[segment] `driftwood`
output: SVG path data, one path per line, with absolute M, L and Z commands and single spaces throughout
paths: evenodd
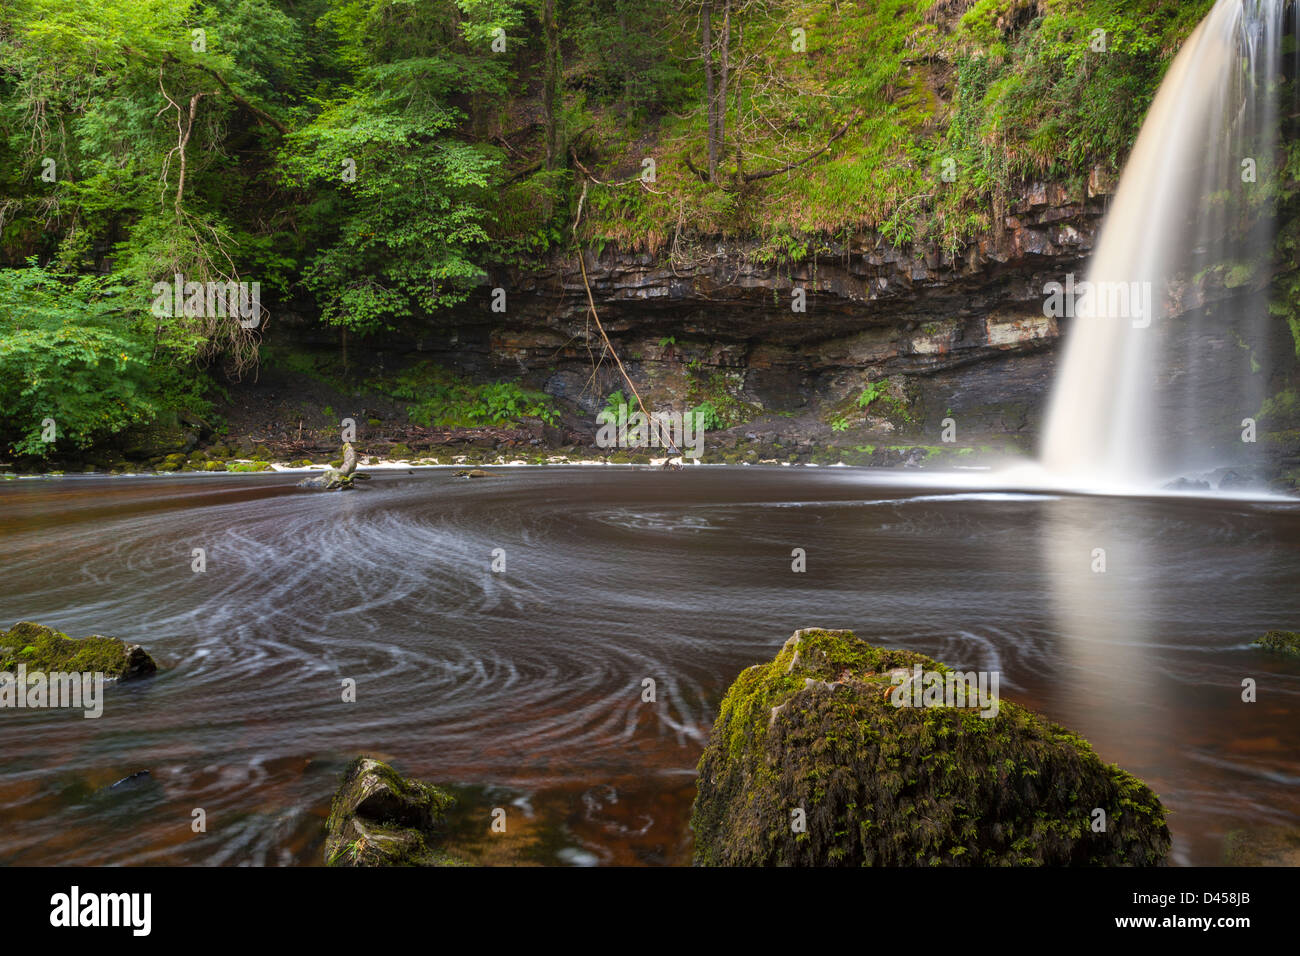
M 342 466 L 338 468 L 330 467 L 323 474 L 306 478 L 298 482 L 298 486 L 312 489 L 329 491 L 349 489 L 353 487 L 353 476 L 357 463 L 357 456 L 350 442 L 344 444 Z

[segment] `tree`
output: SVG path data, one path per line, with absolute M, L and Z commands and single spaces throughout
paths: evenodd
M 279 159 L 287 181 L 304 191 L 304 225 L 317 250 L 306 265 L 303 282 L 316 296 L 325 321 L 363 334 L 392 324 L 398 319 L 437 310 L 463 300 L 481 273 L 472 253 L 487 237 L 484 227 L 489 186 L 500 161 L 496 149 L 464 141 L 458 134 L 465 113 L 450 102 L 484 92 L 502 92 L 502 71 L 485 43 L 475 50 L 475 39 L 490 39 L 492 27 L 465 42 L 454 3 L 393 5 L 385 0 L 354 0 L 331 15 L 330 22 L 338 32 L 353 83 L 322 105 L 318 116 L 288 137 Z

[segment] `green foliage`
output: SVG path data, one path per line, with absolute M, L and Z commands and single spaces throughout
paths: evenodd
M 989 225 L 1025 180 L 1051 178 L 1081 186 L 1095 165 L 1114 171 L 1125 157 L 1169 59 L 1213 2 L 1161 0 L 980 0 L 963 15 L 961 5 L 895 0 L 814 6 L 778 1 L 748 6 L 734 14 L 732 33 L 742 28 L 746 72 L 732 77 L 721 183 L 704 184 L 685 166 L 688 157 L 698 166 L 705 151 L 701 70 L 693 36 L 685 38 L 695 110 L 664 121 L 658 134 L 659 182 L 654 192 L 611 190 L 607 202 L 593 202 L 589 235 L 613 238 L 632 246 L 656 248 L 685 236 L 755 235 L 778 244 L 760 249 L 755 258 L 797 261 L 782 238 L 833 235 L 871 225 L 895 245 L 933 242 L 952 252 Z M 847 120 L 849 130 L 824 153 L 791 173 L 748 183 L 737 181 L 745 173 L 807 158 L 827 144 Z M 625 169 L 647 152 L 643 144 L 608 142 L 614 168 Z M 792 54 L 788 37 L 792 22 L 807 28 L 808 53 Z M 1093 51 L 1094 30 L 1106 30 L 1106 52 Z M 948 182 L 940 175 L 950 161 L 955 178 Z
M 627 407 L 630 403 L 621 390 L 616 390 L 608 395 L 606 399 L 606 403 L 602 413 L 611 416 L 615 419 L 618 417 L 620 410 Z
M 463 300 L 481 271 L 471 258 L 471 247 L 489 238 L 483 227 L 485 193 L 497 161 L 492 150 L 459 141 L 453 133 L 461 114 L 438 104 L 422 73 L 423 61 L 390 64 L 378 74 L 398 88 L 358 90 L 326 106 L 311 124 L 289 136 L 280 158 L 290 182 L 320 191 L 313 224 L 320 232 L 323 246 L 306 267 L 305 282 L 320 302 L 324 320 L 364 333 L 392 325 L 395 319 L 433 311 Z
M 704 431 L 713 431 L 728 427 L 725 419 L 711 402 L 706 401 L 688 410 L 688 414 L 695 415 L 700 428 Z
M 845 431 L 851 425 L 851 416 L 856 412 L 864 412 L 869 410 L 875 415 L 888 417 L 896 423 L 913 424 L 914 420 L 907 400 L 891 394 L 889 380 L 883 380 L 867 383 L 855 399 L 846 399 L 830 411 L 830 416 L 827 420 L 833 431 Z
M 482 257 L 496 263 L 511 265 L 526 265 L 535 261 L 535 257 L 555 246 L 561 245 L 569 236 L 563 220 L 571 218 L 568 206 L 568 198 L 573 176 L 568 170 L 540 170 L 516 182 L 509 182 L 496 189 L 486 200 L 489 220 L 484 227 L 491 240 L 491 246 L 482 250 Z
M 857 402 L 858 408 L 865 409 L 878 400 L 884 397 L 888 394 L 888 381 L 881 380 L 876 382 L 870 383 L 865 387 L 859 396 Z
M 25 269 L 0 269 L 0 441 L 14 453 L 44 457 L 55 449 L 42 440 L 43 420 L 53 419 L 57 441 L 67 446 L 84 447 L 96 439 L 138 423 L 150 421 L 158 411 L 159 388 L 152 362 L 153 337 L 123 316 L 119 290 L 103 278 L 60 276 L 33 265 Z
M 743 375 L 719 369 L 708 371 L 700 360 L 696 359 L 686 364 L 690 375 L 687 388 L 686 399 L 691 408 L 702 416 L 706 431 L 726 429 L 750 420 L 758 413 L 757 407 L 742 400 L 737 394 L 743 381 Z
M 1279 227 L 1274 246 L 1274 261 L 1278 270 L 1275 277 L 1269 309 L 1271 313 L 1287 322 L 1295 347 L 1295 355 L 1300 359 L 1300 268 L 1296 268 L 1300 260 L 1300 143 L 1295 136 L 1297 125 L 1293 118 L 1290 128 L 1292 135 L 1284 148 L 1284 160 L 1279 170 L 1280 192 Z
M 557 423 L 559 416 L 550 396 L 543 393 L 524 389 L 514 382 L 474 384 L 446 370 L 425 364 L 389 378 L 372 381 L 369 386 L 394 398 L 411 402 L 408 413 L 412 422 L 427 427 L 470 427 L 514 424 L 526 419 L 538 419 L 549 424 Z
M 1272 425 L 1283 424 L 1300 426 L 1300 395 L 1294 389 L 1287 389 L 1269 397 L 1264 400 L 1256 417 L 1259 421 Z
M 639 123 L 680 104 L 688 87 L 688 78 L 671 33 L 662 27 L 668 11 L 661 0 L 585 0 L 563 9 L 563 40 L 572 57 L 568 82 L 599 102 L 616 105 L 624 122 Z

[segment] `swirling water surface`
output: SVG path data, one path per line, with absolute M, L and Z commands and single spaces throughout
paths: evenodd
M 164 669 L 155 677 L 108 688 L 103 718 L 87 721 L 79 712 L 0 710 L 0 862 L 12 864 L 319 864 L 324 815 L 344 764 L 355 753 L 378 754 L 412 775 L 451 786 L 460 800 L 449 835 L 453 851 L 483 863 L 676 864 L 689 862 L 693 771 L 722 693 L 742 668 L 769 659 L 796 627 L 845 627 L 874 642 L 918 650 L 958 668 L 1000 671 L 1002 693 L 1085 735 L 1103 757 L 1146 779 L 1171 809 L 1175 864 L 1220 863 L 1228 831 L 1300 823 L 1300 667 L 1247 646 L 1268 628 L 1300 628 L 1300 508 L 1291 503 L 1169 498 L 1093 498 L 967 488 L 960 478 L 847 469 L 697 468 L 675 473 L 619 468 L 515 468 L 484 480 L 456 480 L 447 471 L 378 475 L 351 493 L 315 494 L 295 489 L 290 475 L 38 479 L 0 485 L 0 627 L 30 619 L 78 636 L 99 632 L 146 645 Z M 507 810 L 507 834 L 488 832 L 495 807 Z M 1241 702 L 1242 679 L 1257 681 L 1258 703 Z M 806 572 L 792 571 L 792 549 L 806 552 Z M 356 681 L 356 701 L 344 701 L 343 680 Z M 206 571 L 192 570 L 195 548 L 204 549 Z M 1105 549 L 1106 572 L 1094 572 L 1096 548 Z M 207 831 L 191 826 L 201 808 Z

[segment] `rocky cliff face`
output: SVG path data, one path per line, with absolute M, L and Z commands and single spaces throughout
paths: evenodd
M 1082 271 L 1101 222 L 1110 185 L 1098 174 L 1085 189 L 1072 192 L 1057 184 L 1035 184 L 1002 216 L 1000 229 L 957 253 L 892 247 L 871 230 L 826 242 L 802 262 L 772 262 L 755 242 L 720 240 L 660 255 L 609 250 L 587 253 L 586 272 L 603 324 L 646 400 L 658 406 L 714 398 L 742 403 L 749 412 L 827 416 L 870 383 L 887 378 L 894 418 L 875 416 L 879 428 L 925 430 L 950 413 L 987 433 L 1019 434 L 1036 418 L 1051 376 L 1054 344 L 1062 331 L 1043 311 L 1043 285 Z M 621 382 L 587 314 L 587 299 L 578 262 L 573 256 L 552 258 L 533 270 L 494 275 L 452 321 L 415 344 L 416 350 L 481 374 L 511 372 L 594 413 Z M 493 289 L 504 289 L 504 311 L 493 311 Z
M 998 219 L 996 229 L 955 253 L 924 247 L 897 248 L 870 231 L 823 241 L 799 262 L 776 259 L 757 241 L 719 240 L 675 247 L 659 255 L 610 249 L 587 251 L 583 264 L 601 321 L 650 410 L 711 405 L 719 414 L 708 435 L 708 460 L 788 460 L 886 464 L 914 462 L 913 445 L 955 453 L 970 448 L 1033 450 L 1054 372 L 1062 324 L 1045 314 L 1046 284 L 1084 275 L 1114 184 L 1097 173 L 1086 186 L 1073 191 L 1059 184 L 1031 184 Z M 561 444 L 593 445 L 596 413 L 612 392 L 626 388 L 591 319 L 579 259 L 571 254 L 550 256 L 534 267 L 487 275 L 474 298 L 405 336 L 387 335 L 352 346 L 354 360 L 379 370 L 431 359 L 486 379 L 512 378 L 574 404 L 578 412 L 566 416 Z M 1213 276 L 1166 290 L 1173 311 L 1206 320 L 1172 323 L 1163 330 L 1171 382 L 1183 381 L 1177 355 L 1215 366 L 1228 376 L 1249 377 L 1257 357 L 1292 353 L 1284 323 L 1278 322 L 1278 341 L 1243 347 L 1231 324 L 1244 289 L 1229 289 Z M 304 322 L 301 335 L 337 351 L 339 342 Z M 1222 434 L 1235 438 L 1238 421 L 1259 404 L 1231 410 Z M 948 418 L 956 423 L 956 445 L 941 443 Z

